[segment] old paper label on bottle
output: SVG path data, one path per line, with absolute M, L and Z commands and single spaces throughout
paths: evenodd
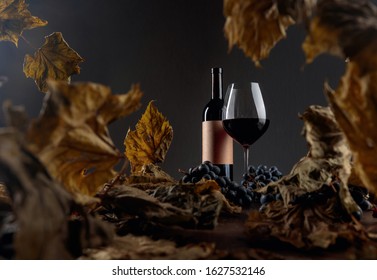
M 233 164 L 233 139 L 227 134 L 223 128 L 221 119 L 214 121 L 206 121 L 202 122 L 202 161 L 210 161 L 215 164 Z

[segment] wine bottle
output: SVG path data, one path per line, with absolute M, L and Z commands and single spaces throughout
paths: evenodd
M 202 123 L 202 162 L 209 161 L 218 166 L 221 171 L 220 175 L 225 176 L 232 180 L 233 178 L 233 139 L 224 131 L 222 124 L 222 110 L 224 103 L 222 91 L 222 68 L 211 68 L 212 80 L 212 97 L 203 110 Z

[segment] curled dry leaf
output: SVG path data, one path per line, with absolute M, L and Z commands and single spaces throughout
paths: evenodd
M 113 211 L 116 216 L 116 222 L 125 221 L 135 218 L 147 223 L 152 222 L 160 223 L 170 225 L 183 225 L 190 222 L 193 218 L 189 210 L 190 209 L 183 209 L 174 206 L 169 203 L 162 203 L 156 198 L 149 195 L 144 191 L 132 186 L 126 185 L 115 185 L 101 196 L 102 204 L 109 212 Z
M 129 130 L 124 141 L 125 147 L 125 154 L 130 162 L 133 174 L 141 170 L 143 166 L 151 163 L 155 164 L 163 161 L 170 146 L 173 136 L 173 130 L 167 119 L 161 114 L 153 103 L 152 100 L 148 105 L 144 113 L 139 121 L 136 125 L 136 129 L 133 131 Z
M 294 22 L 291 16 L 281 14 L 278 9 L 277 1 L 269 0 L 262 1 L 258 0 L 224 0 L 224 13 L 226 20 L 224 31 L 229 43 L 229 48 L 238 45 L 243 51 L 247 57 L 251 58 L 256 65 L 259 65 L 259 61 L 267 57 L 277 42 L 286 36 L 286 29 Z
M 143 166 L 139 172 L 136 172 L 130 175 L 127 179 L 127 183 L 130 184 L 140 184 L 144 183 L 148 185 L 151 183 L 154 184 L 158 184 L 165 183 L 169 184 L 175 182 L 175 179 L 165 172 L 158 166 L 153 164 L 148 164 Z
M 68 190 L 85 194 L 94 195 L 102 185 L 115 175 L 113 168 L 123 156 L 114 145 L 110 137 L 107 127 L 109 122 L 132 113 L 140 107 L 141 92 L 139 86 L 133 86 L 127 94 L 113 95 L 108 87 L 99 84 L 89 83 L 78 83 L 69 85 L 64 82 L 49 81 L 49 92 L 45 97 L 43 109 L 40 114 L 39 118 L 33 121 L 28 132 L 29 146 L 47 167 L 50 173 L 59 181 L 63 183 Z
M 45 43 L 34 55 L 34 57 L 27 55 L 25 56 L 23 68 L 26 77 L 34 79 L 40 91 L 46 93 L 48 89 L 47 83 L 47 79 L 64 81 L 69 82 L 71 75 L 80 73 L 79 63 L 83 62 L 83 60 L 79 54 L 71 48 L 63 38 L 62 33 L 56 32 L 45 38 Z
M 264 236 L 270 236 L 283 242 L 287 242 L 299 248 L 327 248 L 335 243 L 340 239 L 345 239 L 352 242 L 358 239 L 357 235 L 361 234 L 357 224 L 349 223 L 351 214 L 360 210 L 353 200 L 346 184 L 351 172 L 351 154 L 345 137 L 338 125 L 332 112 L 329 107 L 310 106 L 302 116 L 305 124 L 305 135 L 310 147 L 308 155 L 300 160 L 293 168 L 291 172 L 278 181 L 270 184 L 265 189 L 266 193 L 281 193 L 283 200 L 269 203 L 261 215 L 253 213 L 248 222 L 249 233 L 254 238 L 263 232 Z M 332 184 L 333 178 L 337 178 L 340 184 L 338 191 Z
M 377 8 L 374 4 L 367 0 L 354 1 L 336 0 L 320 1 L 317 8 L 317 15 L 311 22 L 308 36 L 305 40 L 303 47 L 307 57 L 307 61 L 310 62 L 318 55 L 325 52 L 354 60 L 363 49 L 372 44 L 376 45 L 377 29 Z M 373 61 L 363 61 L 364 66 L 371 64 L 375 65 L 376 61 L 372 52 L 368 59 Z
M 19 38 L 22 34 L 24 30 L 31 29 L 47 25 L 47 21 L 39 19 L 38 17 L 32 16 L 30 12 L 27 8 L 28 5 L 25 2 L 25 0 L 2 0 L 0 3 L 0 41 L 9 41 L 13 43 L 17 46 Z
M 269 243 L 279 241 L 293 246 L 300 249 L 305 249 L 306 254 L 310 249 L 314 249 L 318 252 L 324 252 L 320 249 L 328 249 L 335 244 L 339 246 L 333 246 L 331 252 L 336 252 L 341 253 L 336 258 L 345 259 L 375 259 L 377 255 L 376 243 L 369 237 L 366 232 L 353 223 L 336 222 L 331 218 L 325 214 L 333 211 L 326 209 L 327 204 L 323 204 L 315 209 L 306 206 L 300 207 L 279 208 L 279 210 L 275 210 L 270 206 L 267 211 L 268 218 L 256 211 L 251 212 L 248 220 L 246 224 L 249 237 L 253 242 L 267 242 Z M 279 200 L 273 204 L 283 204 Z
M 128 222 L 131 221 L 133 225 L 140 224 L 140 228 L 132 226 L 130 230 L 138 232 L 148 225 L 152 227 L 155 225 L 166 226 L 179 226 L 183 228 L 214 228 L 217 222 L 220 212 L 224 205 L 225 198 L 220 192 L 214 189 L 215 182 L 200 182 L 201 187 L 196 188 L 192 185 L 179 185 L 174 183 L 156 184 L 147 184 L 150 188 L 145 191 L 146 187 L 146 183 L 127 185 L 116 185 L 100 195 L 103 207 L 102 212 L 123 227 L 122 231 L 129 226 Z M 229 210 L 228 205 L 224 206 Z M 233 209 L 235 213 L 237 209 Z
M 366 187 L 373 193 L 377 193 L 377 171 L 375 159 L 377 155 L 376 139 L 377 139 L 376 127 L 377 123 L 377 108 L 376 104 L 377 88 L 376 84 L 377 76 L 377 71 L 362 75 L 360 67 L 354 61 L 347 64 L 347 70 L 338 88 L 334 91 L 327 85 L 326 90 L 328 98 L 340 125 L 346 134 L 353 156 L 355 172 L 365 187 Z
M 0 181 L 4 183 L 11 199 L 12 209 L 17 225 L 13 245 L 16 259 L 70 259 L 80 256 L 83 248 L 107 245 L 111 238 L 110 228 L 92 216 L 86 214 L 82 206 L 76 203 L 70 194 L 58 183 L 52 179 L 40 161 L 29 152 L 22 142 L 21 137 L 13 130 L 3 128 L 0 132 Z

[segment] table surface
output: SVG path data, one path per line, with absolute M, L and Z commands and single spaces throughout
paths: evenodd
M 239 215 L 226 216 L 222 215 L 219 219 L 218 224 L 213 230 L 195 230 L 170 227 L 169 228 L 157 227 L 150 234 L 156 238 L 161 238 L 173 240 L 179 245 L 183 245 L 203 242 L 216 244 L 216 253 L 213 258 L 252 259 L 356 259 L 377 259 L 377 242 L 372 242 L 372 247 L 369 246 L 370 254 L 364 252 L 358 252 L 360 244 L 350 245 L 344 248 L 343 247 L 326 249 L 316 249 L 308 250 L 295 248 L 291 245 L 285 244 L 276 240 L 268 240 L 268 235 L 265 241 L 253 240 L 247 236 L 245 222 L 248 217 L 248 213 L 244 212 Z M 368 232 L 377 234 L 377 219 L 372 217 L 372 212 L 364 212 L 361 222 Z

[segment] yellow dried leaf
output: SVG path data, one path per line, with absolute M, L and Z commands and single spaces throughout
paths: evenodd
M 26 77 L 34 79 L 40 91 L 46 93 L 48 89 L 46 81 L 49 79 L 54 80 L 59 80 L 69 82 L 71 75 L 80 73 L 79 63 L 83 62 L 83 60 L 79 54 L 71 48 L 69 46 L 60 32 L 55 32 L 45 38 L 45 43 L 34 55 L 34 57 L 27 55 L 25 56 L 23 68 Z
M 115 175 L 113 168 L 123 156 L 114 145 L 108 132 L 107 124 L 116 119 L 130 114 L 139 108 L 142 94 L 138 86 L 133 86 L 127 94 L 113 95 L 108 87 L 92 83 L 77 83 L 69 85 L 64 82 L 48 81 L 49 91 L 45 98 L 45 104 L 39 118 L 33 122 L 28 132 L 29 147 L 41 160 L 47 167 L 50 173 L 71 191 L 92 195 L 96 193 L 101 186 Z
M 168 121 L 157 109 L 151 100 L 146 110 L 139 121 L 136 126 L 136 130 L 133 131 L 129 130 L 126 136 L 124 143 L 126 148 L 125 153 L 131 164 L 132 172 L 135 173 L 141 170 L 143 166 L 152 163 L 164 162 L 163 161 L 173 138 L 173 130 Z
M 32 16 L 30 12 L 27 8 L 28 5 L 25 2 L 25 0 L 2 0 L 0 3 L 0 41 L 9 41 L 13 43 L 17 46 L 19 38 L 22 34 L 24 30 L 43 26 L 47 25 L 47 21 L 39 19 L 38 17 Z
M 234 45 L 238 45 L 243 51 L 247 57 L 251 58 L 256 65 L 259 65 L 259 61 L 267 57 L 277 42 L 286 36 L 286 29 L 294 22 L 290 15 L 283 15 L 279 13 L 277 2 L 272 0 L 224 0 L 224 13 L 226 20 L 224 31 L 229 43 L 230 50 Z
M 317 16 L 311 21 L 309 33 L 306 38 L 302 46 L 303 49 L 306 55 L 306 62 L 310 63 L 319 55 L 326 52 L 330 53 L 334 55 L 342 56 L 343 54 L 342 50 L 340 47 L 338 40 L 338 31 L 334 29 L 331 29 L 327 27 L 322 25 L 319 18 Z
M 311 62 L 315 57 L 324 52 L 352 60 L 360 59 L 360 53 L 365 53 L 364 48 L 370 46 L 376 42 L 377 7 L 369 1 L 352 1 L 338 0 L 336 1 L 319 1 L 317 8 L 317 15 L 311 21 L 308 35 L 304 42 L 303 47 L 307 57 L 307 61 Z M 374 56 L 376 48 L 373 49 L 359 64 L 365 68 L 377 62 Z

